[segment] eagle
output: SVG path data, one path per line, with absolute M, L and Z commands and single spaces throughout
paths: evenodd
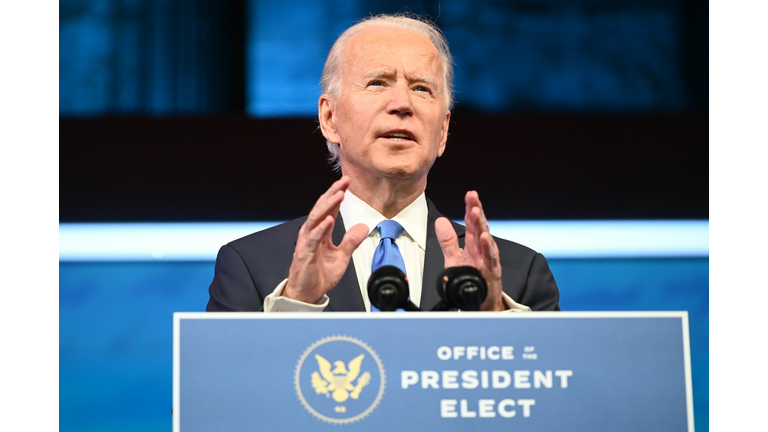
M 367 385 L 370 381 L 370 373 L 366 372 L 358 379 L 360 371 L 361 363 L 365 355 L 361 354 L 349 362 L 348 366 L 342 361 L 338 360 L 334 362 L 334 369 L 332 370 L 331 363 L 315 353 L 315 357 L 318 363 L 320 373 L 314 372 L 311 377 L 312 381 L 312 385 L 317 394 L 324 394 L 328 397 L 331 396 L 337 402 L 341 403 L 345 401 L 350 397 L 357 399 L 363 387 Z M 353 382 L 357 379 L 357 383 L 353 386 Z

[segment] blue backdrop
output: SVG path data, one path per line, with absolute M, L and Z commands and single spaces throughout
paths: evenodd
M 325 57 L 334 40 L 348 27 L 366 15 L 407 11 L 431 17 L 447 36 L 456 64 L 456 108 L 485 112 L 534 111 L 666 111 L 706 107 L 708 102 L 707 7 L 690 0 L 642 0 L 629 2 L 578 0 L 509 1 L 481 0 L 468 1 L 326 0 L 245 0 L 229 2 L 202 0 L 136 0 L 124 3 L 95 0 L 61 0 L 60 5 L 60 114 L 70 116 L 117 114 L 163 115 L 238 112 L 261 117 L 316 116 L 320 77 Z
M 213 262 L 61 262 L 60 267 L 60 357 L 59 361 L 60 431 L 167 431 L 171 426 L 172 391 L 172 313 L 179 311 L 204 311 L 208 298 L 207 288 L 213 276 Z M 708 431 L 709 319 L 709 258 L 649 258 L 645 259 L 551 259 L 550 265 L 561 289 L 561 309 L 572 311 L 684 310 L 689 312 L 695 421 L 697 431 Z

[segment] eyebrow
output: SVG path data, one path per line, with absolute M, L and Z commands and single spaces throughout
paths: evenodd
M 392 73 L 384 69 L 376 69 L 366 73 L 363 77 L 363 79 L 367 80 L 368 79 L 379 78 L 383 78 L 391 74 Z
M 392 75 L 392 72 L 385 69 L 376 69 L 364 74 L 363 79 L 365 80 L 377 78 L 384 78 Z M 434 88 L 437 88 L 437 80 L 430 76 L 418 76 L 408 81 L 415 83 L 423 83 L 428 85 Z
M 424 83 L 433 88 L 437 89 L 437 80 L 429 76 L 418 76 L 420 77 L 415 77 L 412 81 L 416 83 Z

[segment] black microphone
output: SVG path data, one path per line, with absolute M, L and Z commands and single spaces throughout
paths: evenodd
M 393 311 L 397 309 L 403 309 L 406 311 L 421 311 L 418 307 L 409 300 L 409 287 L 407 278 L 403 272 L 397 267 L 389 265 L 385 265 L 374 271 L 368 281 L 367 290 L 371 304 L 375 306 L 382 312 Z
M 445 311 L 459 309 L 465 311 L 480 311 L 480 306 L 487 296 L 487 285 L 479 270 L 473 267 L 468 266 L 448 267 L 438 275 L 437 284 L 437 288 L 441 301 L 431 311 Z

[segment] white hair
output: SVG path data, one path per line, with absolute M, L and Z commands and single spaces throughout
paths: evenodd
M 342 33 L 331 48 L 325 63 L 321 79 L 321 88 L 323 93 L 328 95 L 335 101 L 340 94 L 342 86 L 342 67 L 344 48 L 346 42 L 350 37 L 364 29 L 372 27 L 395 27 L 415 31 L 428 37 L 438 51 L 442 67 L 444 95 L 444 101 L 446 112 L 453 107 L 453 62 L 446 38 L 441 31 L 434 23 L 419 16 L 408 13 L 393 14 L 383 14 L 369 17 L 362 20 Z M 330 141 L 326 141 L 329 153 L 328 160 L 335 171 L 340 172 L 340 159 L 338 146 Z

